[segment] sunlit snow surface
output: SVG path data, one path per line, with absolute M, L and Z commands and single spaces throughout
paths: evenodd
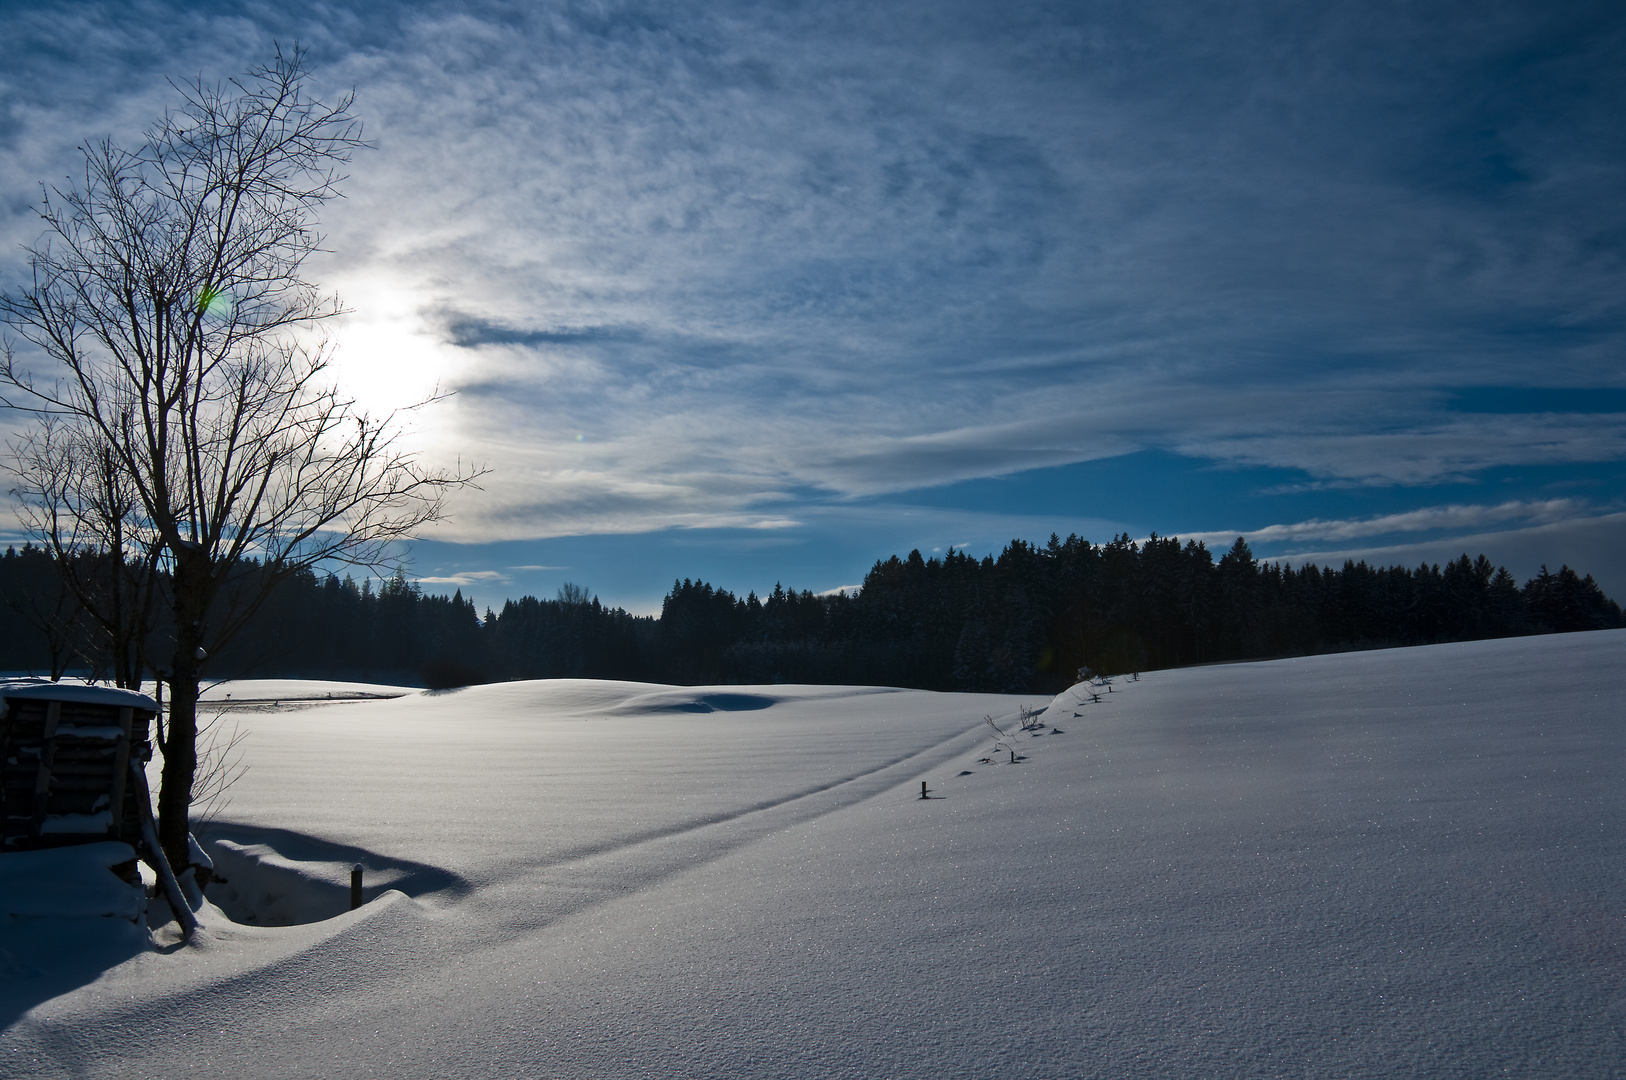
M 1020 736 L 996 757 L 985 713 L 1013 732 L 1017 706 L 1041 700 L 816 687 L 674 688 L 579 682 L 510 684 L 378 701 L 241 709 L 249 766 L 216 830 L 330 881 L 339 910 L 353 860 L 369 873 L 369 904 L 320 922 L 275 928 L 231 924 L 209 909 L 197 944 L 141 954 L 62 930 L 65 955 L 105 950 L 104 972 L 70 976 L 16 963 L 0 981 L 0 1076 L 616 1077 L 629 1076 L 1052 1077 L 1621 1075 L 1626 1036 L 1626 632 L 1605 632 L 1152 673 L 1088 704 L 1066 695 L 1040 717 L 1064 732 Z

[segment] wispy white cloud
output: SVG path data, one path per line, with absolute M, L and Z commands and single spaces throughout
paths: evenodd
M 1500 431 L 1440 419 L 1420 387 L 1524 372 L 1531 346 L 1543 351 L 1548 378 L 1598 379 L 1588 346 L 1554 337 L 1511 350 L 1504 330 L 1513 311 L 1538 328 L 1543 304 L 1593 296 L 1620 271 L 1549 248 L 1519 253 L 1483 240 L 1510 225 L 1487 203 L 1441 198 L 1364 151 L 1342 177 L 1326 170 L 1359 136 L 1331 144 L 1300 103 L 1287 107 L 1288 131 L 1243 108 L 1202 107 L 1184 119 L 1164 106 L 1191 98 L 1170 86 L 1139 99 L 1152 68 L 1084 77 L 1040 38 L 1060 34 L 1099 63 L 1127 36 L 1147 35 L 1180 56 L 1196 46 L 1169 26 L 1137 24 L 970 33 L 953 19 L 928 21 L 907 38 L 863 15 L 722 20 L 694 9 L 666 8 L 623 25 L 554 14 L 500 35 L 466 12 L 420 13 L 404 25 L 406 65 L 368 69 L 366 86 L 381 109 L 379 154 L 358 163 L 356 216 L 339 223 L 340 249 L 377 253 L 335 261 L 342 279 L 389 272 L 447 327 L 443 372 L 472 402 L 444 421 L 446 445 L 484 447 L 520 482 L 491 488 L 471 514 L 517 532 L 736 523 L 789 488 L 866 495 L 1160 446 L 1221 461 L 1294 467 L 1325 483 L 1424 483 L 1510 462 L 1614 459 L 1622 437 L 1603 423 L 1504 421 Z M 1349 83 L 1332 58 L 1308 50 L 1294 61 L 1330 106 L 1347 93 L 1390 100 L 1392 88 Z M 574 473 L 550 453 L 528 470 L 507 439 L 533 446 L 583 433 L 602 448 L 590 472 Z M 1292 101 L 1291 79 L 1245 63 L 1243 41 L 1220 82 Z M 400 204 L 415 206 L 416 230 L 383 246 L 364 242 Z M 1286 27 L 1325 48 L 1348 26 Z M 1452 42 L 1463 63 L 1495 41 Z M 1059 93 L 1075 102 L 1065 110 L 1023 107 Z M 1166 149 L 1155 160 L 1137 150 L 1151 130 Z M 1425 41 L 1445 28 L 1419 24 L 1408 29 Z M 505 502 L 522 490 L 536 509 Z
M 1297 486 L 1309 490 L 1348 486 L 1418 485 L 1465 479 L 1493 465 L 1527 466 L 1616 461 L 1626 458 L 1626 424 L 1611 414 L 1552 414 L 1475 416 L 1444 420 L 1408 416 L 1397 408 L 1388 419 L 1401 422 L 1386 430 L 1361 430 L 1362 417 L 1328 416 L 1309 399 L 1302 403 L 1299 417 L 1274 431 L 1250 430 L 1214 431 L 1181 439 L 1179 449 L 1192 456 L 1236 464 L 1301 469 L 1315 478 Z M 1327 425 L 1320 431 L 1312 428 L 1317 419 Z
M 1310 541 L 1338 541 L 1432 531 L 1478 529 L 1488 525 L 1515 522 L 1531 524 L 1556 522 L 1594 516 L 1583 503 L 1572 499 L 1553 499 L 1535 502 L 1512 501 L 1494 505 L 1445 505 L 1358 519 L 1338 520 L 1315 519 L 1289 524 L 1275 524 L 1253 529 L 1223 530 L 1193 533 L 1183 537 L 1209 545 L 1226 544 L 1240 535 L 1253 543 L 1274 544 Z
M 1616 417 L 1555 414 L 1470 418 L 1451 412 L 1440 387 L 1478 385 L 1618 386 L 1626 327 L 1625 156 L 1613 135 L 1626 100 L 1623 20 L 1509 7 L 1492 20 L 1466 8 L 1386 10 L 1336 4 L 1303 9 L 1033 5 L 425 4 L 246 4 L 218 10 L 149 3 L 52 3 L 6 7 L 0 34 L 15 45 L 0 76 L 0 278 L 19 280 L 16 245 L 37 235 L 37 181 L 67 172 L 77 140 L 106 130 L 128 138 L 171 97 L 163 78 L 228 74 L 266 56 L 274 39 L 310 42 L 322 87 L 354 87 L 377 150 L 360 155 L 325 223 L 331 253 L 309 269 L 357 308 L 338 332 L 338 374 L 378 409 L 415 400 L 437 384 L 459 395 L 413 419 L 427 454 L 490 464 L 482 490 L 461 493 L 436 537 L 467 542 L 695 527 L 786 528 L 811 519 L 805 502 L 871 496 L 1156 448 L 1224 464 L 1297 470 L 1305 490 L 1433 484 L 1503 467 L 1626 459 L 1626 427 Z
M 508 575 L 498 571 L 482 570 L 476 570 L 416 577 L 415 580 L 422 584 L 441 585 L 452 585 L 460 588 L 477 584 L 503 584 L 512 580 Z
M 1463 555 L 1485 554 L 1493 564 L 1504 565 L 1522 581 L 1534 575 L 1542 564 L 1556 570 L 1562 563 L 1592 574 L 1605 593 L 1618 601 L 1626 597 L 1626 569 L 1617 555 L 1626 541 L 1626 513 L 1614 513 L 1501 530 L 1477 532 L 1445 538 L 1383 545 L 1307 550 L 1271 557 L 1295 565 L 1339 566 L 1347 560 L 1364 561 L 1374 565 L 1442 564 Z

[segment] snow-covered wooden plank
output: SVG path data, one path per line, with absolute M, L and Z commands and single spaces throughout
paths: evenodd
M 90 725 L 78 724 L 68 725 L 64 724 L 58 726 L 57 733 L 58 738 L 69 738 L 112 741 L 121 737 L 123 733 L 121 727 L 114 725 Z
M 47 817 L 39 829 L 40 835 L 74 835 L 107 834 L 112 824 L 112 814 L 108 809 L 92 814 L 60 814 Z
M 133 706 L 123 706 L 119 711 L 121 736 L 116 749 L 111 800 L 112 828 L 116 835 L 122 830 L 124 810 L 126 781 L 130 758 L 134 711 Z
M 47 815 L 52 775 L 52 766 L 55 748 L 55 734 L 60 721 L 62 705 L 60 701 L 50 701 L 47 706 L 38 766 L 35 780 L 33 805 L 32 832 L 38 836 Z

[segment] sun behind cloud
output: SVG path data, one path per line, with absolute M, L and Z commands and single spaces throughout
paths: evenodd
M 447 347 L 437 329 L 421 314 L 427 299 L 412 285 L 380 278 L 338 282 L 339 294 L 349 312 L 330 331 L 334 349 L 332 367 L 343 391 L 375 416 L 413 407 L 453 388 L 459 368 L 458 350 Z M 434 409 L 428 409 L 414 417 L 414 427 L 422 431 L 438 427 Z

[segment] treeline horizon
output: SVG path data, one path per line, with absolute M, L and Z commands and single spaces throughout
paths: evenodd
M 766 597 L 744 597 L 691 578 L 675 581 L 657 617 L 605 606 L 584 587 L 567 583 L 551 601 L 526 596 L 481 615 L 459 589 L 451 596 L 427 594 L 401 572 L 379 583 L 302 570 L 281 581 L 231 644 L 206 662 L 206 678 L 319 678 L 449 687 L 519 679 L 587 678 L 686 684 L 831 683 L 1013 693 L 1058 691 L 1078 680 L 1080 670 L 1114 674 L 1207 663 L 1626 626 L 1620 606 L 1570 567 L 1541 571 L 1521 586 L 1505 568 L 1466 554 L 1444 565 L 1376 567 L 1351 561 L 1338 568 L 1257 561 L 1242 538 L 1217 560 L 1204 544 L 1154 535 L 1139 544 L 1125 534 L 1104 545 L 1053 535 L 1045 547 L 1014 539 L 997 557 L 976 558 L 952 548 L 941 558 L 911 554 L 877 561 L 856 593 L 822 595 L 777 587 Z M 106 673 L 95 631 L 61 591 L 53 558 L 27 544 L 0 557 L 0 671 Z M 264 570 L 249 562 L 244 580 Z

